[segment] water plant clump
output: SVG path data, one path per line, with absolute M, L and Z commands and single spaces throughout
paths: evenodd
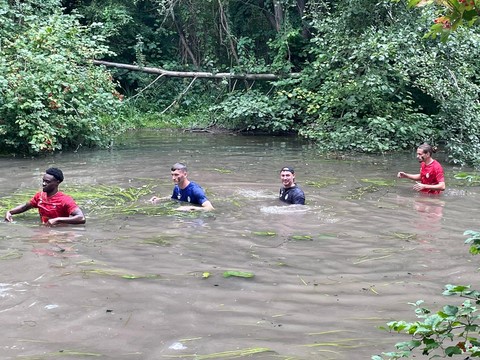
M 188 217 L 198 216 L 198 214 L 190 212 L 180 212 L 175 209 L 179 206 L 175 202 L 169 201 L 155 205 L 150 204 L 146 199 L 154 192 L 153 179 L 151 183 L 137 187 L 129 187 L 125 188 L 113 185 L 77 186 L 66 186 L 64 192 L 71 196 L 87 215 L 91 216 L 112 217 L 120 214 L 125 215 L 169 216 Z M 0 199 L 0 210 L 4 213 L 10 209 L 20 204 L 28 202 L 35 193 L 30 190 L 20 190 L 10 195 Z M 29 218 L 37 218 L 38 214 L 34 211 L 30 211 L 20 215 Z
M 304 184 L 318 188 L 324 188 L 332 185 L 336 185 L 341 183 L 341 180 L 336 178 L 326 178 L 319 181 L 308 180 L 304 182 L 306 183 Z
M 361 182 L 369 184 L 365 186 L 360 186 L 354 189 L 349 191 L 349 195 L 344 198 L 348 199 L 361 199 L 367 194 L 375 193 L 381 190 L 387 190 L 395 185 L 395 181 L 387 179 L 367 179 L 365 178 L 360 180 Z

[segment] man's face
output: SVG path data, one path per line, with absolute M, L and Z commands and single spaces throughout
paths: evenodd
M 175 170 L 171 172 L 171 176 L 174 183 L 177 184 L 182 183 L 186 178 L 186 172 L 182 170 Z
M 294 184 L 295 176 L 289 171 L 281 171 L 280 176 L 283 186 L 286 188 L 292 187 Z
M 421 149 L 417 149 L 417 159 L 420 163 L 425 161 L 426 157 L 427 159 L 427 154 Z
M 44 174 L 42 181 L 42 188 L 43 192 L 49 193 L 56 189 L 58 187 L 59 181 L 52 175 L 48 174 Z

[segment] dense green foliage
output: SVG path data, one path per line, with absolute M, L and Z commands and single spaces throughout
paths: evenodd
M 0 139 L 2 148 L 23 152 L 37 153 L 84 145 L 101 145 L 107 143 L 118 124 L 104 118 L 106 114 L 113 114 L 119 103 L 119 96 L 108 72 L 89 63 L 89 59 L 109 53 L 103 38 L 95 33 L 95 26 L 86 27 L 80 25 L 77 16 L 61 14 L 58 1 L 34 1 L 9 4 L 3 0 L 0 9 L 1 13 L 0 40 Z
M 475 3 L 452 0 L 439 1 L 363 0 L 134 0 L 62 0 L 63 10 L 57 0 L 20 2 L 2 0 L 0 63 L 0 111 L 2 144 L 38 152 L 80 144 L 102 145 L 120 126 L 114 84 L 104 69 L 90 65 L 90 58 L 180 71 L 243 74 L 269 73 L 277 75 L 277 81 L 223 79 L 219 80 L 171 78 L 111 68 L 112 73 L 126 99 L 121 116 L 123 126 L 222 127 L 237 131 L 259 131 L 271 133 L 295 133 L 312 140 L 325 152 L 352 151 L 377 153 L 411 149 L 424 141 L 443 146 L 452 162 L 480 166 L 480 62 L 480 27 L 439 28 L 438 35 L 449 34 L 447 43 L 423 36 L 431 30 L 432 20 L 441 16 L 459 16 L 462 24 L 473 25 Z M 445 6 L 414 7 L 425 3 L 441 3 Z
M 479 129 L 480 120 L 479 95 L 479 72 L 480 38 L 478 33 L 458 32 L 447 44 L 422 40 L 423 30 L 428 25 L 424 19 L 406 10 L 404 6 L 387 1 L 373 2 L 357 0 L 354 7 L 330 9 L 314 20 L 316 35 L 311 41 L 315 44 L 310 51 L 316 56 L 310 67 L 304 71 L 301 83 L 288 92 L 303 124 L 299 130 L 301 134 L 318 141 L 319 145 L 326 150 L 354 150 L 368 152 L 380 152 L 412 148 L 420 142 L 427 141 L 435 144 L 444 143 L 453 162 L 478 164 L 480 154 Z
M 451 357 L 459 355 L 463 359 L 480 358 L 480 315 L 478 314 L 480 302 L 480 291 L 471 289 L 470 285 L 447 285 L 443 295 L 448 296 L 458 296 L 465 299 L 460 305 L 447 305 L 435 313 L 421 305 L 425 302 L 421 300 L 411 304 L 415 307 L 416 317 L 422 320 L 413 322 L 399 321 L 393 321 L 387 324 L 387 330 L 405 333 L 413 336 L 410 341 L 401 342 L 396 344 L 397 351 L 385 353 L 373 356 L 372 360 L 388 359 L 393 360 L 397 359 L 415 357 L 415 350 L 419 350 L 430 359 Z M 480 253 L 480 232 L 468 230 L 463 234 L 469 236 L 465 242 L 470 245 L 470 253 L 476 255 Z

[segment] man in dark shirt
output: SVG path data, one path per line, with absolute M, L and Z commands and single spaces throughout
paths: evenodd
M 174 187 L 171 199 L 196 205 L 201 205 L 199 206 L 185 205 L 176 209 L 181 211 L 192 210 L 199 210 L 210 211 L 215 209 L 206 196 L 203 189 L 196 183 L 189 180 L 186 165 L 181 163 L 175 163 L 171 169 L 171 175 L 174 183 Z M 161 198 L 154 196 L 149 200 L 154 204 L 161 200 L 167 199 L 165 197 Z
M 280 177 L 283 186 L 280 189 L 279 195 L 279 199 L 284 202 L 291 204 L 298 204 L 305 205 L 305 197 L 304 193 L 295 183 L 295 173 L 293 168 L 289 167 L 283 167 L 280 172 Z

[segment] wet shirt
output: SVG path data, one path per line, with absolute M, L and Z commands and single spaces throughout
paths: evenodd
M 305 203 L 305 197 L 304 193 L 300 188 L 295 185 L 295 186 L 288 188 L 283 188 L 285 187 L 280 188 L 279 199 L 284 202 L 291 204 L 299 204 L 304 205 Z
M 434 160 L 428 165 L 422 162 L 421 164 L 420 175 L 421 183 L 429 185 L 435 185 L 441 182 L 445 182 L 443 168 L 437 160 Z M 442 192 L 439 190 L 424 189 L 420 191 L 422 192 L 430 194 L 439 194 Z
M 188 186 L 184 189 L 180 189 L 178 185 L 174 185 L 173 193 L 171 198 L 177 200 L 184 202 L 189 202 L 189 203 L 201 205 L 208 200 L 203 189 L 199 185 L 194 182 L 190 182 Z
M 46 223 L 50 219 L 60 217 L 69 217 L 78 207 L 74 200 L 69 196 L 61 192 L 58 192 L 54 195 L 49 198 L 45 192 L 37 192 L 34 196 L 30 201 L 30 205 L 38 209 L 41 219 L 42 223 Z

